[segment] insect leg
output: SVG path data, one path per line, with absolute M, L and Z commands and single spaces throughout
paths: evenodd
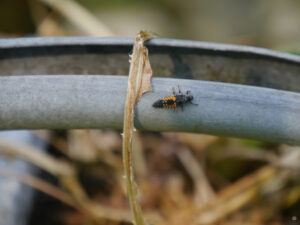
M 173 86 L 172 89 L 173 96 L 177 95 L 175 93 L 175 90 Z
M 179 85 L 177 85 L 179 94 L 182 94 L 181 89 L 180 91 Z

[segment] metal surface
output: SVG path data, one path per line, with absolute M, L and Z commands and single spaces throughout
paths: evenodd
M 137 107 L 135 125 L 138 129 L 154 131 L 177 131 L 196 132 L 248 138 L 267 141 L 294 144 L 300 144 L 300 117 L 300 94 L 286 91 L 240 85 L 180 79 L 153 78 L 153 93 L 146 93 L 141 99 Z M 122 129 L 122 125 L 127 78 L 123 76 L 59 75 L 45 76 L 0 76 L 0 129 L 18 129 L 59 128 L 63 129 L 74 128 L 105 128 Z M 152 107 L 152 103 L 158 99 L 171 94 L 171 87 L 175 87 L 179 84 L 183 92 L 190 89 L 198 106 L 187 104 L 184 110 L 156 109 Z
M 153 39 L 146 43 L 149 49 L 151 65 L 152 65 L 154 76 L 216 81 L 267 87 L 298 92 L 300 91 L 300 57 L 298 56 L 260 48 L 232 45 L 217 44 L 201 42 L 169 39 Z M 68 37 L 67 37 L 61 38 L 34 38 L 0 39 L 0 75 L 26 75 L 30 74 L 34 75 L 49 74 L 88 74 L 127 75 L 129 70 L 128 55 L 132 49 L 133 39 L 125 38 Z

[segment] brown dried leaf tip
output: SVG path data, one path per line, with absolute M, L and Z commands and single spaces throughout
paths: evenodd
M 126 181 L 129 200 L 133 217 L 133 223 L 136 225 L 145 225 L 145 223 L 139 203 L 137 199 L 136 189 L 134 179 L 132 157 L 132 142 L 134 127 L 134 111 L 136 104 L 141 97 L 145 92 L 152 91 L 151 84 L 152 71 L 148 55 L 148 49 L 144 46 L 144 42 L 152 37 L 151 33 L 144 31 L 140 31 L 138 35 L 136 36 L 132 54 L 130 57 L 130 68 L 128 80 L 127 94 L 126 99 L 124 115 L 123 142 L 123 164 L 125 172 L 125 177 Z

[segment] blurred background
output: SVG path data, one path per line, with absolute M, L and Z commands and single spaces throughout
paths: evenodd
M 289 224 L 300 224 L 300 176 L 299 155 L 300 149 L 290 146 L 246 140 L 197 134 L 137 132 L 134 144 L 135 169 L 139 198 L 146 218 L 152 224 L 169 225 L 196 224 L 244 224 L 249 225 L 268 224 L 272 225 Z M 238 0 L 217 1 L 213 0 L 81 0 L 0 0 L 0 38 L 47 36 L 105 36 L 134 37 L 141 29 L 155 32 L 161 37 L 256 46 L 296 53 L 300 53 L 300 1 L 292 0 L 252 1 Z M 21 219 L 26 217 L 24 224 L 36 225 L 123 224 L 130 224 L 130 212 L 123 177 L 121 139 L 120 131 L 106 130 L 71 130 L 69 131 L 33 131 L 34 136 L 39 142 L 34 149 L 14 144 L 14 140 L 8 145 L 0 141 L 0 149 L 9 148 L 10 152 L 1 152 L 1 157 L 9 157 L 9 162 L 22 158 L 42 169 L 34 175 L 18 174 L 2 170 L 2 175 L 40 191 L 34 193 L 33 203 L 26 214 L 17 214 Z M 1 209 L 0 217 L 12 213 Z M 10 225 L 5 222 L 1 218 L 0 225 Z M 39 152 L 43 147 L 47 152 Z M 21 225 L 20 222 L 10 223 Z
M 119 36 L 133 37 L 141 29 L 154 31 L 162 37 L 196 40 L 215 42 L 244 44 L 279 49 L 295 50 L 299 49 L 299 38 L 300 34 L 299 21 L 300 2 L 295 0 L 279 1 L 281 0 L 263 1 L 229 0 L 224 3 L 214 0 L 151 0 L 80 0 L 76 1 L 42 0 L 0 0 L 0 31 L 2 37 L 29 36 L 68 36 L 72 35 Z

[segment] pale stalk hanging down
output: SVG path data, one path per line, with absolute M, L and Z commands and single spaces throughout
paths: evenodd
M 130 61 L 130 68 L 128 82 L 127 94 L 125 106 L 124 119 L 123 142 L 123 164 L 125 172 L 125 177 L 127 186 L 127 190 L 130 204 L 133 216 L 133 223 L 136 225 L 145 225 L 145 223 L 139 203 L 137 199 L 136 193 L 136 189 L 134 180 L 132 160 L 131 152 L 132 146 L 132 139 L 134 127 L 134 111 L 136 104 L 144 92 L 152 91 L 150 80 L 151 80 L 152 72 L 148 56 L 148 53 L 147 49 L 144 45 L 144 41 L 145 41 L 151 38 L 149 34 L 145 32 L 141 31 L 137 36 L 135 40 L 133 51 Z

